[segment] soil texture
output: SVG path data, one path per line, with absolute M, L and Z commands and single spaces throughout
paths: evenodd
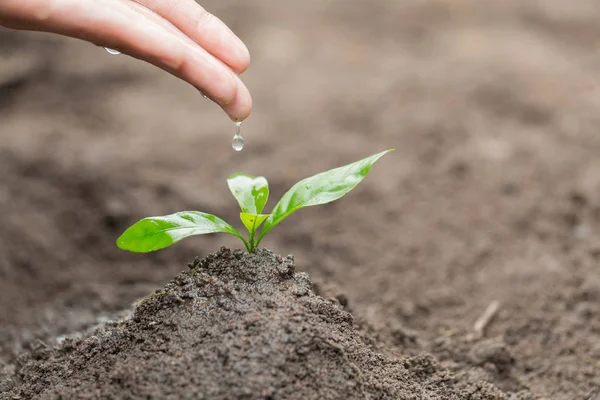
M 128 399 L 137 398 L 173 399 L 409 399 L 504 399 L 504 395 L 487 383 L 461 379 L 442 369 L 431 355 L 407 358 L 393 358 L 374 351 L 372 339 L 358 332 L 352 317 L 336 299 L 326 300 L 315 294 L 307 274 L 296 272 L 293 256 L 283 257 L 264 250 L 251 255 L 222 248 L 219 252 L 189 264 L 191 269 L 180 274 L 162 289 L 140 303 L 130 318 L 101 327 L 85 338 L 66 339 L 56 348 L 40 346 L 28 356 L 20 358 L 13 380 L 3 383 L 7 398 L 61 399 L 66 398 Z
M 372 384 L 363 388 L 374 398 L 397 389 L 382 384 L 372 372 L 381 367 L 382 377 L 409 357 L 457 380 L 446 389 L 454 396 L 473 382 L 487 382 L 513 399 L 594 400 L 600 395 L 600 83 L 600 2 L 595 0 L 411 1 L 386 0 L 228 1 L 205 0 L 201 4 L 228 24 L 249 46 L 253 64 L 242 76 L 254 97 L 254 112 L 241 128 L 247 145 L 240 154 L 231 150 L 234 125 L 219 108 L 170 75 L 123 55 L 115 57 L 88 43 L 36 33 L 0 31 L 0 368 L 3 378 L 23 370 L 22 379 L 33 379 L 39 365 L 40 388 L 51 392 L 74 390 L 57 382 L 55 366 L 73 363 L 85 342 L 101 354 L 107 341 L 91 338 L 72 341 L 73 349 L 52 350 L 53 341 L 129 314 L 133 303 L 167 284 L 185 262 L 221 247 L 238 248 L 237 239 L 219 235 L 191 238 L 161 252 L 139 256 L 118 251 L 114 242 L 123 229 L 141 218 L 189 209 L 214 213 L 235 225 L 239 212 L 224 179 L 235 171 L 267 176 L 272 191 L 267 210 L 297 180 L 392 147 L 397 150 L 377 163 L 357 190 L 331 205 L 302 210 L 276 227 L 262 243 L 273 252 L 296 255 L 297 269 L 309 273 L 321 296 L 340 299 L 361 329 L 360 334 L 329 319 L 310 328 L 313 336 L 330 326 L 329 341 L 342 349 Z M 305 356 L 337 368 L 320 378 L 359 382 L 340 351 L 317 340 Z M 398 377 L 439 397 L 440 385 L 427 386 L 436 373 L 415 376 L 415 368 L 397 367 Z M 311 294 L 295 299 L 306 321 L 320 320 L 322 314 L 307 311 L 308 303 L 326 304 Z M 133 320 L 107 326 L 99 331 L 125 335 L 142 326 Z M 151 305 L 175 306 L 157 297 L 136 310 L 139 315 Z M 51 358 L 18 363 L 31 350 Z M 94 367 L 87 363 L 80 376 L 91 386 Z M 301 367 L 292 362 L 278 377 L 292 377 Z M 297 348 L 277 342 L 266 345 L 266 352 Z M 186 299 L 172 318 L 182 318 L 191 301 Z M 133 341 L 131 347 L 118 350 L 132 356 L 142 345 Z M 360 392 L 360 387 L 340 386 L 340 390 Z M 248 315 L 231 325 L 243 327 Z M 366 356 L 372 350 L 385 358 Z M 24 385 L 10 390 L 34 390 Z M 234 313 L 217 307 L 215 313 Z

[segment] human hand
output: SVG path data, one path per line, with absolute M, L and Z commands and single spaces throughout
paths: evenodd
M 0 25 L 8 28 L 49 32 L 85 40 L 100 46 L 111 48 L 152 64 L 188 82 L 218 104 L 233 120 L 240 121 L 246 119 L 251 112 L 252 100 L 249 92 L 238 76 L 248 68 L 250 61 L 249 52 L 240 39 L 220 20 L 206 11 L 193 0 L 0 0 Z

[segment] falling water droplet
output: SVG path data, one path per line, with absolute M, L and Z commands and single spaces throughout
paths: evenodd
M 236 132 L 233 138 L 232 143 L 232 147 L 235 151 L 239 151 L 238 152 L 242 150 L 244 146 L 244 140 L 240 133 L 240 129 L 242 124 L 241 120 L 237 122 L 235 122 L 236 130 Z
M 240 135 L 235 135 L 232 141 L 232 147 L 235 151 L 239 151 L 238 152 L 242 150 L 244 146 L 244 140 L 242 136 Z
M 117 55 L 122 54 L 117 50 L 115 50 L 110 48 L 104 47 L 105 50 L 109 53 L 113 55 Z

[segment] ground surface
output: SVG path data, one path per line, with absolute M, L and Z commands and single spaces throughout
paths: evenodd
M 88 397 L 118 399 L 146 398 L 165 399 L 319 399 L 381 399 L 500 400 L 505 396 L 490 384 L 450 373 L 439 365 L 432 356 L 391 358 L 381 353 L 375 341 L 358 331 L 352 317 L 337 299 L 326 300 L 314 293 L 312 284 L 306 273 L 296 271 L 293 257 L 284 257 L 262 250 L 250 255 L 223 248 L 218 252 L 189 264 L 190 270 L 178 275 L 168 285 L 140 303 L 131 317 L 98 329 L 80 338 L 68 338 L 58 347 L 39 346 L 28 356 L 19 358 L 19 368 L 14 378 L 0 382 L 0 390 L 10 398 L 60 399 Z
M 255 111 L 242 128 L 248 145 L 239 155 L 229 148 L 234 125 L 212 104 L 202 99 L 193 88 L 132 59 L 112 56 L 89 44 L 36 34 L 0 33 L 0 325 L 1 359 L 9 366 L 21 344 L 82 329 L 125 308 L 170 280 L 189 259 L 237 243 L 224 235 L 191 239 L 171 249 L 147 256 L 125 254 L 114 248 L 114 240 L 127 225 L 144 216 L 190 209 L 213 212 L 235 222 L 236 206 L 224 182 L 234 170 L 268 176 L 274 200 L 298 179 L 394 146 L 398 150 L 378 163 L 356 192 L 330 206 L 304 210 L 276 228 L 263 244 L 277 252 L 294 253 L 298 269 L 308 272 L 326 296 L 344 295 L 355 318 L 366 321 L 379 342 L 398 354 L 433 353 L 446 368 L 482 379 L 522 398 L 594 399 L 600 391 L 600 116 L 600 3 L 591 0 L 528 2 L 517 0 L 488 3 L 477 1 L 266 1 L 258 3 L 207 1 L 204 5 L 232 26 L 249 45 L 254 63 L 244 77 L 254 95 Z M 501 306 L 480 337 L 473 330 L 474 323 L 495 300 Z

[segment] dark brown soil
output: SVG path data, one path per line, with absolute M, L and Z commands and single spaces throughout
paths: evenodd
M 271 183 L 273 201 L 299 179 L 394 146 L 397 151 L 379 162 L 355 192 L 331 205 L 303 210 L 275 228 L 263 244 L 276 252 L 295 253 L 299 270 L 308 272 L 325 298 L 339 296 L 373 341 L 395 359 L 427 352 L 456 376 L 486 381 L 518 399 L 593 400 L 600 394 L 600 102 L 600 3 L 595 0 L 418 1 L 372 0 L 222 2 L 207 0 L 202 4 L 232 26 L 249 45 L 254 64 L 243 76 L 255 98 L 255 111 L 242 128 L 248 146 L 239 154 L 230 150 L 233 126 L 214 104 L 204 101 L 194 89 L 151 67 L 125 57 L 114 57 L 89 44 L 37 34 L 0 32 L 0 360 L 10 372 L 20 351 L 42 340 L 77 332 L 113 317 L 172 278 L 186 261 L 222 246 L 238 246 L 234 239 L 218 235 L 190 239 L 160 253 L 136 256 L 118 251 L 113 243 L 124 227 L 140 218 L 189 209 L 211 212 L 236 222 L 236 204 L 228 192 L 224 178 L 236 171 L 265 175 Z M 478 336 L 474 323 L 495 300 L 499 311 Z
M 252 256 L 222 248 L 219 252 L 190 264 L 190 270 L 182 273 L 139 305 L 131 318 L 99 328 L 86 338 L 64 340 L 63 344 L 53 349 L 40 345 L 30 355 L 19 359 L 15 375 L 0 387 L 6 394 L 3 398 L 61 399 L 66 398 L 128 399 L 137 398 L 173 399 L 383 399 L 504 399 L 504 395 L 487 383 L 460 379 L 445 370 L 429 355 L 397 359 L 375 352 L 373 340 L 357 332 L 352 316 L 334 299 L 328 301 L 314 294 L 307 273 L 296 273 L 293 256 L 282 257 L 263 250 Z

